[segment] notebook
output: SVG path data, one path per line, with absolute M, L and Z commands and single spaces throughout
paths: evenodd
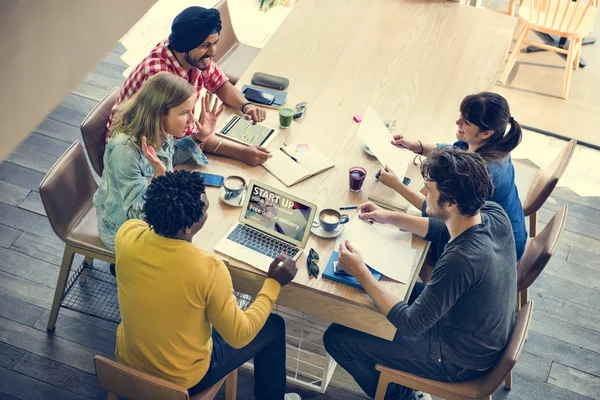
M 322 277 L 337 282 L 360 289 L 362 289 L 362 287 L 355 278 L 346 274 L 334 273 L 334 263 L 338 261 L 338 252 L 334 251 L 331 256 L 322 274 Z M 375 279 L 379 281 L 382 275 L 370 268 L 369 268 L 371 272 Z
M 271 148 L 272 157 L 267 160 L 263 165 L 269 172 L 288 187 L 333 167 L 334 163 L 313 147 L 304 142 L 296 142 L 276 148 Z
M 368 199 L 377 205 L 388 210 L 400 212 L 405 212 L 409 205 L 409 202 L 402 196 L 394 190 L 380 182 L 377 182 L 373 191 L 369 194 Z
M 259 91 L 275 96 L 274 102 L 270 105 L 259 104 L 262 107 L 266 107 L 278 109 L 286 103 L 288 94 L 287 92 L 273 89 L 268 89 L 268 88 L 250 85 L 243 85 L 241 89 L 243 95 L 245 88 L 252 88 Z

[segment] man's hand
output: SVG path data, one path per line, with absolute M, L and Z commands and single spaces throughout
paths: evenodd
M 380 170 L 380 175 L 379 180 L 386 186 L 391 187 L 389 188 L 394 188 L 400 184 L 402 184 L 402 183 L 399 178 L 393 170 L 387 165 L 385 165 L 385 167 Z
M 218 118 L 224 110 L 224 105 L 217 100 L 215 100 L 211 110 L 210 105 L 213 98 L 213 94 L 202 96 L 201 103 L 202 106 L 201 111 L 201 120 L 195 120 L 195 124 L 198 131 L 195 135 L 196 139 L 202 142 L 206 141 L 214 132 Z
M 268 159 L 273 156 L 268 149 L 258 146 L 249 146 L 242 149 L 243 152 L 241 157 L 241 161 L 251 166 L 257 166 L 262 164 Z
M 261 108 L 251 104 L 249 104 L 244 107 L 245 119 L 248 120 L 252 120 L 253 124 L 264 121 L 266 117 L 266 113 L 264 109 Z
M 360 219 L 370 222 L 387 223 L 388 211 L 382 209 L 371 202 L 367 202 L 358 206 L 358 215 Z
M 406 138 L 402 135 L 394 135 L 391 144 L 395 146 L 400 148 L 404 148 L 416 153 L 420 151 L 421 148 L 418 141 L 416 140 L 411 140 Z
M 286 285 L 294 279 L 298 270 L 295 261 L 291 258 L 282 253 L 274 259 L 269 268 L 267 275 L 268 278 L 271 278 L 279 282 L 282 287 Z
M 347 273 L 351 275 L 360 281 L 360 277 L 361 278 L 370 273 L 359 251 L 351 245 L 349 241 L 345 240 L 347 241 L 342 242 L 339 248 L 339 259 L 338 257 L 339 266 Z

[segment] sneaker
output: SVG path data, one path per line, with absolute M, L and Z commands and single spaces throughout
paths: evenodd
M 284 400 L 302 400 L 301 396 L 295 393 L 287 393 L 289 394 L 285 394 Z
M 416 398 L 419 400 L 432 400 L 432 398 L 429 394 L 421 392 L 422 391 L 415 391 Z

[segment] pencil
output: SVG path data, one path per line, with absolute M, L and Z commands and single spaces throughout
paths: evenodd
M 353 210 L 358 208 L 358 206 L 347 206 L 343 207 L 340 207 L 339 210 Z

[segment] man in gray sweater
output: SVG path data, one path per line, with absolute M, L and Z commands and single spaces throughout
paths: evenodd
M 426 284 L 417 284 L 408 303 L 398 299 L 374 279 L 365 264 L 358 250 L 360 243 L 343 243 L 339 250 L 339 263 L 344 270 L 355 277 L 380 310 L 397 329 L 394 341 L 389 341 L 336 324 L 329 327 L 324 336 L 325 348 L 338 363 L 351 374 L 368 396 L 375 397 L 379 373 L 374 367 L 378 363 L 427 378 L 443 381 L 461 381 L 473 379 L 485 373 L 496 362 L 508 341 L 514 326 L 516 300 L 516 251 L 510 221 L 500 206 L 486 200 L 492 195 L 493 187 L 485 162 L 479 155 L 455 149 L 444 149 L 431 155 L 421 166 L 427 192 L 427 218 L 419 217 L 383 210 L 371 203 L 362 204 L 359 208 L 359 217 L 370 222 L 391 224 L 437 243 L 447 243 L 434 268 L 431 280 Z M 412 400 L 418 398 L 412 389 L 393 384 L 388 386 L 386 399 Z

